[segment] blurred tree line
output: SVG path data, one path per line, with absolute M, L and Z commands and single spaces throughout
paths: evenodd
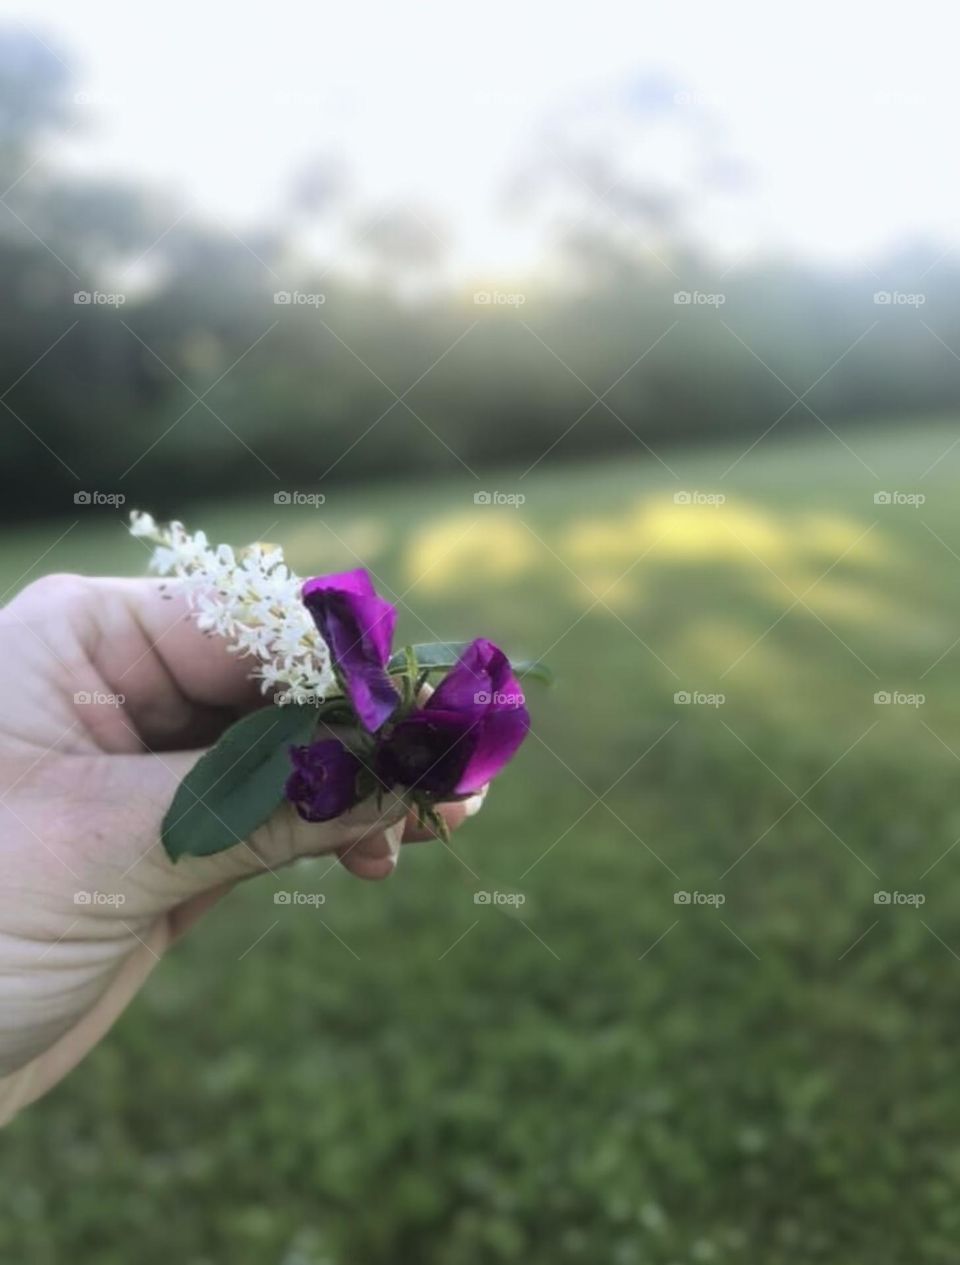
M 0 31 L 0 513 L 7 519 L 68 512 L 78 489 L 118 492 L 163 514 L 188 499 L 255 488 L 314 488 L 329 482 L 535 463 L 736 435 L 747 445 L 776 422 L 776 434 L 866 417 L 951 409 L 960 397 L 960 267 L 947 257 L 925 273 L 940 250 L 918 243 L 875 268 L 845 274 L 774 261 L 724 274 L 680 232 L 681 210 L 649 189 L 618 187 L 614 231 L 600 219 L 580 216 L 553 234 L 559 267 L 550 278 L 476 292 L 430 285 L 411 300 L 409 284 L 441 266 L 445 241 L 425 217 L 402 211 L 356 224 L 367 268 L 358 274 L 322 268 L 297 248 L 297 227 L 324 216 L 341 178 L 330 164 L 300 174 L 291 194 L 290 220 L 238 237 L 224 226 L 199 224 L 153 190 L 79 178 L 48 159 L 50 139 L 74 125 L 78 108 L 63 64 L 32 39 Z M 609 181 L 599 162 L 575 178 Z

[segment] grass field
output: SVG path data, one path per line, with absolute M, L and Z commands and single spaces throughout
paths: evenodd
M 960 1094 L 960 846 L 960 627 L 960 446 L 924 473 L 956 440 L 956 422 L 904 424 L 760 445 L 724 476 L 741 448 L 664 454 L 677 478 L 651 459 L 489 480 L 489 489 L 527 497 L 520 508 L 474 505 L 472 480 L 332 495 L 322 510 L 274 505 L 271 496 L 194 515 L 213 538 L 279 540 L 298 570 L 331 570 L 363 558 L 401 601 L 401 633 L 413 640 L 486 633 L 520 654 L 546 654 L 559 682 L 531 699 L 536 732 L 455 846 L 410 848 L 391 883 L 366 886 L 317 862 L 300 867 L 285 886 L 325 894 L 323 909 L 275 905 L 272 878 L 238 890 L 163 964 L 108 1041 L 62 1086 L 0 1137 L 0 1261 L 113 1265 L 484 1265 L 491 1263 L 634 1265 L 888 1265 L 960 1262 Z M 145 556 L 113 518 L 86 512 L 37 569 L 139 572 Z M 12 586 L 69 521 L 5 534 L 0 582 Z M 924 493 L 924 505 L 874 504 L 876 491 Z M 476 892 L 522 893 L 521 907 L 474 903 Z M 874 702 L 877 691 L 926 696 L 922 704 Z M 874 902 L 883 892 L 923 895 L 923 905 Z M 682 892 L 723 896 L 724 904 L 676 903 Z M 679 691 L 724 701 L 679 703 Z

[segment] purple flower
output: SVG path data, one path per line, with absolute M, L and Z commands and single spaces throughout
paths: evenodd
M 386 670 L 397 616 L 395 607 L 377 594 L 368 574 L 363 568 L 352 571 L 310 579 L 303 585 L 302 598 L 330 651 L 333 667 L 340 683 L 365 728 L 372 733 L 378 731 L 396 708 L 399 696 Z
M 469 645 L 424 706 L 399 722 L 383 743 L 378 754 L 377 773 L 386 785 L 405 785 L 438 799 L 452 795 L 465 795 L 477 791 L 506 765 L 525 738 L 530 722 L 523 694 L 505 654 L 491 642 L 480 638 Z
M 294 767 L 285 784 L 285 796 L 293 803 L 301 817 L 310 822 L 323 822 L 339 816 L 357 803 L 357 777 L 363 767 L 359 759 L 337 739 L 323 739 L 305 746 L 291 746 L 290 757 Z

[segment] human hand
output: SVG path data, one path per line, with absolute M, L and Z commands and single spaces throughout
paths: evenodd
M 183 776 L 229 723 L 263 702 L 246 662 L 227 653 L 223 640 L 202 634 L 189 616 L 184 599 L 158 581 L 51 576 L 30 585 L 0 613 L 0 866 L 0 1124 L 61 1079 L 109 1029 L 172 942 L 239 880 L 281 868 L 301 857 L 335 854 L 351 873 L 365 879 L 385 878 L 395 869 L 401 843 L 424 837 L 392 796 L 379 811 L 372 800 L 329 823 L 306 824 L 287 802 L 244 843 L 211 857 L 170 862 L 159 841 L 161 821 Z M 442 806 L 451 829 L 480 806 L 479 795 L 466 803 Z

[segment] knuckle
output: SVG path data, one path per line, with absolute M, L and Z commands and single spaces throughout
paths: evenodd
M 89 595 L 91 584 L 89 578 L 76 574 L 64 572 L 49 574 L 33 581 L 20 592 L 10 605 L 21 614 L 28 614 L 45 608 L 53 604 L 60 606 L 82 600 Z
M 301 822 L 292 806 L 285 802 L 273 814 L 269 819 L 251 835 L 245 857 L 253 870 L 271 870 L 287 866 L 306 853 L 306 849 L 302 846 L 305 841 Z

